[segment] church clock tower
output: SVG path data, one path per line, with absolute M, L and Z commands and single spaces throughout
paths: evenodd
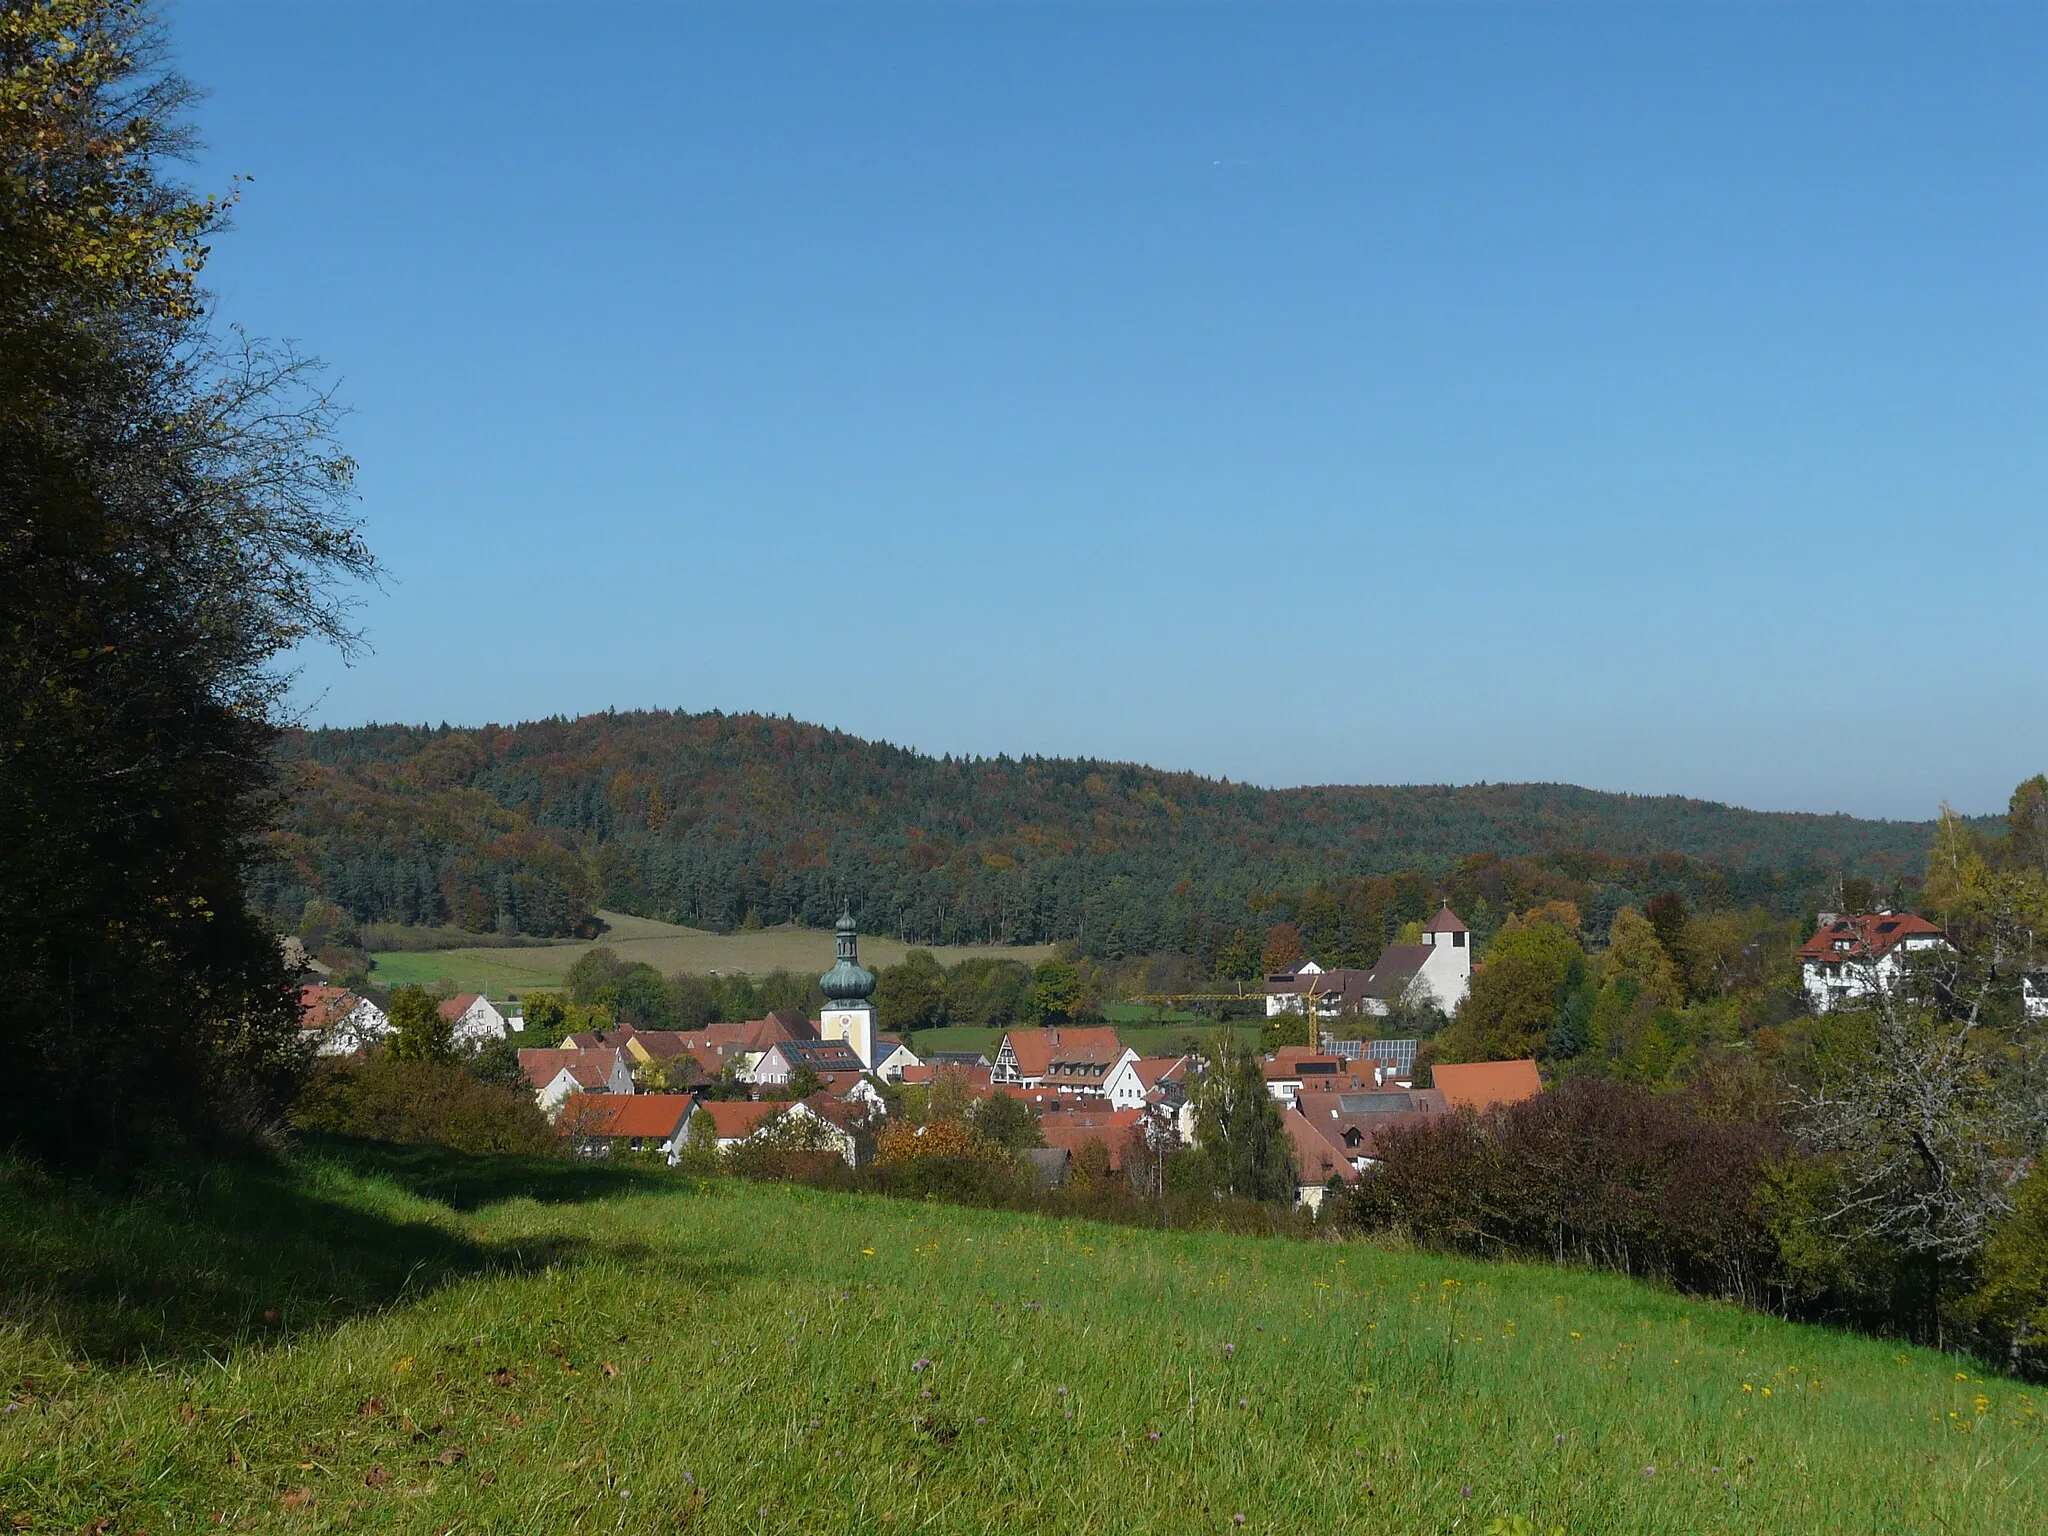
M 837 962 L 819 981 L 827 1001 L 820 1018 L 820 1036 L 823 1041 L 843 1040 L 870 1070 L 874 1066 L 876 1041 L 875 1012 L 872 1000 L 877 981 L 874 974 L 859 965 L 857 954 L 857 926 L 848 906 L 836 924 Z

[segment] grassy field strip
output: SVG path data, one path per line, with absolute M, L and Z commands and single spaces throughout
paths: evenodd
M 1578 1532 L 2022 1531 L 2048 1527 L 2042 1424 L 2029 1392 L 1941 1357 L 1675 1298 L 1609 1276 L 1452 1262 L 1369 1247 L 1115 1229 L 929 1205 L 724 1183 L 569 1203 L 505 1199 L 465 1216 L 326 1169 L 325 1188 L 391 1218 L 403 1213 L 501 1257 L 519 1246 L 549 1258 L 531 1273 L 456 1275 L 377 1314 L 242 1348 L 223 1364 L 189 1356 L 145 1368 L 89 1370 L 45 1335 L 19 1328 L 0 1345 L 0 1362 L 35 1402 L 0 1425 L 0 1506 L 32 1530 L 216 1528 L 549 1531 L 1477 1531 L 1499 1515 Z
M 782 927 L 723 935 L 620 914 L 604 913 L 610 929 L 599 941 L 627 959 L 652 964 L 666 975 L 679 972 L 763 975 L 776 970 L 823 973 L 835 959 L 835 939 L 829 930 Z M 577 958 L 593 946 L 591 942 L 576 941 L 520 948 L 479 947 L 428 951 L 389 951 L 373 955 L 373 977 L 380 985 L 429 984 L 444 980 L 462 989 L 487 991 L 491 996 L 557 985 Z M 946 966 L 971 957 L 998 956 L 1034 964 L 1052 954 L 1051 946 L 939 946 L 932 951 Z M 864 937 L 861 942 L 862 961 L 870 967 L 898 963 L 912 946 L 891 938 Z

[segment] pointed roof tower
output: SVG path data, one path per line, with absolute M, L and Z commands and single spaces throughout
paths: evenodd
M 1469 934 L 1469 928 L 1451 910 L 1446 896 L 1441 908 L 1424 927 L 1425 941 L 1433 944 L 1438 941 L 1429 936 L 1440 934 Z
M 836 926 L 837 958 L 835 965 L 819 979 L 820 988 L 831 1002 L 842 1007 L 869 1006 L 877 983 L 876 975 L 858 964 L 857 947 L 857 925 L 847 904 Z

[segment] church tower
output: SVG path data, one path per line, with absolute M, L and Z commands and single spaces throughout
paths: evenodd
M 870 1070 L 875 1060 L 876 1035 L 873 996 L 877 980 L 874 974 L 859 965 L 857 955 L 857 926 L 848 906 L 837 923 L 837 962 L 819 981 L 827 1001 L 820 1018 L 820 1038 L 826 1041 L 843 1040 Z

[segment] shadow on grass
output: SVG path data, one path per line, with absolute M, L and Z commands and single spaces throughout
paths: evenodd
M 507 1200 L 523 1198 L 546 1204 L 579 1203 L 633 1193 L 688 1188 L 657 1169 L 578 1158 L 540 1158 L 458 1152 L 436 1146 L 369 1141 L 337 1136 L 306 1136 L 300 1156 L 339 1162 L 362 1176 L 386 1179 L 414 1195 L 466 1213 Z
M 597 1257 L 635 1258 L 628 1246 L 554 1235 L 500 1244 L 473 1240 L 454 1219 L 435 1219 L 389 1187 L 462 1210 L 517 1196 L 556 1202 L 593 1200 L 639 1188 L 676 1186 L 644 1171 L 321 1138 L 287 1160 L 270 1164 L 212 1164 L 161 1171 L 148 1186 L 114 1194 L 18 1165 L 0 1164 L 0 1324 L 14 1322 L 66 1352 L 109 1364 L 226 1354 L 239 1346 L 326 1328 L 475 1276 L 527 1273 Z M 335 1165 L 385 1184 L 337 1178 Z

